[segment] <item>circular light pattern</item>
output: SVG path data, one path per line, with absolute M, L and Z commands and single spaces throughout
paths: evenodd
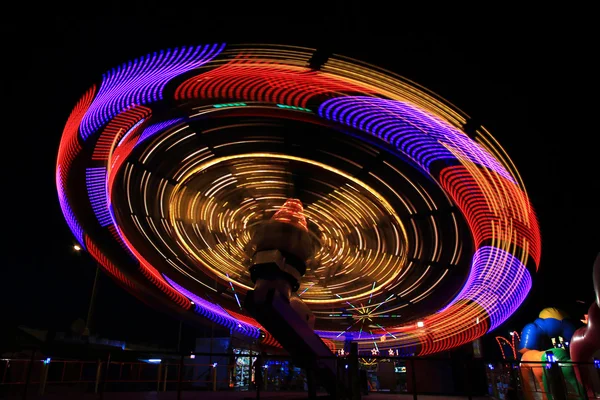
M 222 280 L 228 280 L 241 291 L 251 290 L 254 286 L 247 271 L 249 263 L 246 249 L 250 242 L 255 226 L 265 220 L 265 215 L 271 215 L 286 201 L 291 184 L 290 175 L 305 170 L 308 185 L 313 188 L 335 182 L 336 190 L 328 196 L 319 196 L 303 210 L 318 243 L 317 253 L 312 262 L 312 266 L 304 276 L 305 291 L 302 297 L 305 303 L 326 303 L 363 299 L 373 293 L 372 282 L 377 281 L 386 286 L 397 280 L 405 264 L 401 253 L 401 243 L 406 241 L 402 223 L 392 207 L 381 194 L 353 177 L 322 163 L 289 155 L 270 153 L 246 153 L 241 155 L 210 159 L 192 170 L 175 185 L 166 203 L 171 204 L 169 220 L 182 251 L 191 255 L 200 266 L 207 268 Z M 215 232 L 220 232 L 224 240 L 212 243 Z M 254 191 L 259 196 L 245 197 L 245 191 Z M 188 224 L 177 224 L 186 219 Z M 213 171 L 216 167 L 225 171 Z M 396 234 L 387 237 L 386 232 Z M 366 254 L 370 248 L 373 255 Z
M 143 300 L 195 318 L 212 320 L 243 336 L 271 346 L 279 345 L 242 307 L 243 297 L 253 287 L 249 269 L 253 233 L 291 198 L 303 206 L 304 217 L 294 221 L 308 231 L 315 251 L 297 293 L 315 314 L 317 332 L 330 347 L 355 339 L 362 351 L 424 355 L 465 344 L 499 325 L 519 307 L 531 287 L 532 276 L 539 264 L 541 247 L 538 223 L 521 180 L 509 157 L 483 126 L 467 130 L 468 116 L 414 83 L 375 67 L 337 56 L 317 64 L 310 49 L 273 46 L 229 46 L 218 44 L 169 50 L 144 56 L 109 72 L 82 97 L 66 123 L 59 150 L 56 177 L 60 206 L 76 239 L 114 279 Z

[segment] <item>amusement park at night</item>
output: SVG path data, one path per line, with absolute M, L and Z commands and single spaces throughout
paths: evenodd
M 5 97 L 13 100 L 7 121 L 8 198 L 0 345 L 0 399 L 390 399 L 590 400 L 600 398 L 600 208 L 598 201 L 597 141 L 588 141 L 575 125 L 562 131 L 559 120 L 574 121 L 568 104 L 574 79 L 586 79 L 584 73 L 548 62 L 540 30 L 460 32 L 397 31 L 363 15 L 359 6 L 345 13 L 313 20 L 244 15 L 193 23 L 191 16 L 39 17 L 26 22 L 40 36 L 35 45 L 22 38 L 12 43 L 14 64 L 3 75 Z M 7 24 L 5 37 L 18 37 L 24 23 Z M 556 121 L 548 130 L 541 121 Z

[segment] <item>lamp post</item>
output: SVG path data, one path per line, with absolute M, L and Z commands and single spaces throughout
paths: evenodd
M 89 337 L 90 334 L 91 320 L 93 313 L 96 295 L 97 289 L 97 284 L 99 276 L 100 270 L 99 266 L 96 263 L 96 268 L 95 275 L 93 283 L 92 291 L 90 299 L 85 325 L 83 332 L 83 337 Z M 77 252 L 81 252 L 84 250 L 78 244 L 74 244 L 73 249 Z

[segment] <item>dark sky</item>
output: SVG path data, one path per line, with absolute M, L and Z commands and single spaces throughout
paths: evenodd
M 509 153 L 521 173 L 541 223 L 543 244 L 541 265 L 533 291 L 523 307 L 507 322 L 506 329 L 519 329 L 545 306 L 563 307 L 579 317 L 592 301 L 591 266 L 600 248 L 600 180 L 598 176 L 599 133 L 593 122 L 591 78 L 592 38 L 584 23 L 568 22 L 570 15 L 557 12 L 555 16 L 523 15 L 493 23 L 496 13 L 440 25 L 418 15 L 389 13 L 375 2 L 329 10 L 305 2 L 291 10 L 239 10 L 232 4 L 220 10 L 170 10 L 147 6 L 129 14 L 106 6 L 94 5 L 105 14 L 94 18 L 95 12 L 58 14 L 54 9 L 35 15 L 5 15 L 1 26 L 4 57 L 1 87 L 3 106 L 3 178 L 4 228 L 0 307 L 3 320 L 33 326 L 66 328 L 74 319 L 85 316 L 94 273 L 94 262 L 71 251 L 73 240 L 58 205 L 54 179 L 56 156 L 63 125 L 76 101 L 105 71 L 121 63 L 158 49 L 219 41 L 277 43 L 323 48 L 385 67 L 431 89 L 446 98 L 487 127 Z M 95 321 L 98 332 L 115 339 L 156 340 L 170 343 L 177 336 L 177 321 L 147 308 L 103 276 L 100 285 Z M 417 22 L 417 28 L 409 29 L 406 22 Z

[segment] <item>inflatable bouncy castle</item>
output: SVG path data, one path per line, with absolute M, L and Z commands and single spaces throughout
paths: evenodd
M 530 400 L 536 398 L 545 400 L 553 398 L 552 394 L 557 392 L 577 393 L 581 392 L 572 367 L 568 364 L 562 364 L 561 368 L 567 387 L 553 387 L 558 381 L 562 386 L 562 379 L 556 379 L 556 363 L 562 361 L 570 361 L 568 348 L 576 327 L 570 320 L 565 312 L 556 308 L 545 308 L 539 314 L 538 318 L 525 326 L 522 332 L 518 350 L 521 355 L 521 374 L 524 395 Z
M 595 398 L 595 393 L 600 392 L 599 368 L 600 346 L 600 254 L 594 265 L 594 289 L 596 293 L 596 302 L 592 304 L 585 319 L 581 321 L 587 325 L 577 329 L 566 313 L 556 308 L 546 308 L 541 311 L 537 319 L 523 328 L 517 352 L 521 353 L 521 374 L 523 391 L 526 399 L 530 400 L 567 398 Z

